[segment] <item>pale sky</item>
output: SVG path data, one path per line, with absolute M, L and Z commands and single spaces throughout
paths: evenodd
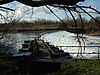
M 23 4 L 19 3 L 15 1 L 16 2 L 8 3 L 10 4 L 5 4 L 2 6 L 9 7 L 16 10 L 15 13 L 15 17 L 14 15 L 15 19 L 20 18 L 22 18 L 29 21 L 36 19 L 40 19 L 39 18 L 43 19 L 44 17 L 44 19 L 59 20 L 59 19 L 52 14 L 50 12 L 46 7 L 42 7 L 34 8 L 33 7 L 33 11 L 29 9 L 32 9 L 30 6 L 27 6 Z M 85 2 L 81 2 L 76 5 L 84 6 L 82 5 L 87 6 L 91 6 L 99 11 L 100 11 L 100 0 L 86 0 Z M 51 7 L 52 10 L 62 19 L 68 18 L 71 17 L 69 13 L 66 14 L 70 17 L 66 17 L 66 15 L 64 11 L 63 10 Z M 100 16 L 100 14 L 92 14 L 94 13 L 90 14 L 94 16 L 94 17 L 99 16 Z M 83 13 L 83 17 L 90 18 L 86 16 L 88 15 L 84 14 Z M 88 11 L 93 12 L 95 12 L 89 9 L 86 9 Z M 75 17 L 77 17 L 76 13 L 73 13 Z M 12 16 L 11 15 L 11 14 L 8 13 L 8 15 Z M 0 12 L 1 13 L 5 15 L 4 13 Z M 33 12 L 33 15 L 30 13 Z M 28 9 L 25 9 L 26 8 Z

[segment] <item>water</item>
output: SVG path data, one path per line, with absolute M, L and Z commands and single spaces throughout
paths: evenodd
M 47 32 L 37 35 L 39 34 L 31 33 L 17 33 L 13 35 L 16 35 L 17 40 L 18 38 L 16 45 L 17 49 L 17 53 L 19 48 L 20 50 L 22 47 L 23 42 L 24 44 L 24 40 L 33 40 L 35 38 L 39 37 L 39 39 L 43 39 L 44 41 L 48 42 L 53 45 L 58 46 L 79 46 L 79 43 L 77 37 L 76 39 L 76 34 L 70 33 L 66 31 L 49 31 L 51 32 Z M 92 36 L 84 35 L 82 36 L 83 38 L 84 39 L 80 38 L 81 44 L 83 47 L 85 42 L 85 46 L 100 46 L 100 37 L 98 36 Z M 66 52 L 78 52 L 79 51 L 80 53 L 80 49 L 77 47 L 58 47 L 61 49 L 65 51 Z M 94 51 L 94 53 L 98 52 L 98 51 L 97 47 L 86 47 L 84 51 L 84 48 L 82 48 L 82 52 L 89 53 L 93 53 Z M 95 54 L 90 55 L 88 54 L 87 54 L 82 55 L 86 58 L 90 58 L 98 56 Z M 76 57 L 78 55 L 75 54 L 72 56 Z
M 34 37 L 35 39 L 38 35 L 33 32 L 32 33 L 28 33 L 24 32 L 25 33 L 9 33 L 8 35 L 8 33 L 4 35 L 3 39 L 0 39 L 0 43 L 4 44 L 6 47 L 6 45 L 10 47 L 7 47 L 1 48 L 1 51 L 5 52 L 4 51 L 8 54 L 11 53 L 17 53 L 20 51 L 18 50 L 22 48 L 22 44 L 23 44 L 25 40 L 34 40 Z M 9 48 L 9 49 L 8 50 L 8 48 Z
M 16 33 L 18 34 L 14 34 L 18 36 L 15 38 L 19 39 L 17 40 L 17 44 L 16 45 L 17 49 L 21 49 L 22 48 L 22 44 L 23 44 L 25 40 L 33 40 L 38 37 L 38 34 L 32 33 Z
M 78 35 L 64 31 L 54 31 L 56 32 L 52 32 L 41 34 L 40 38 L 46 41 L 47 42 L 48 42 L 53 45 L 58 46 L 80 46 L 79 43 L 78 39 L 75 37 Z M 82 49 L 78 47 L 58 47 L 61 49 L 65 51 L 65 52 L 69 52 L 70 53 L 71 52 L 76 53 L 80 52 L 85 53 L 98 53 L 98 47 L 84 47 L 86 48 L 82 47 Z M 80 35 L 80 37 L 84 37 L 79 39 L 81 43 L 82 46 L 85 46 L 83 45 L 88 46 L 100 46 L 100 37 L 94 36 L 82 35 L 84 36 Z M 95 58 L 93 57 L 97 58 L 97 54 L 91 54 L 93 55 L 87 54 L 83 54 L 82 56 L 80 55 L 81 58 L 83 56 L 85 58 Z M 72 55 L 75 57 L 77 57 L 77 54 Z

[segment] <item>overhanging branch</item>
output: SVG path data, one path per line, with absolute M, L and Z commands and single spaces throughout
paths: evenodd
M 0 0 L 0 5 L 12 2 L 12 1 L 16 1 L 14 0 Z
M 77 5 L 75 4 L 82 1 L 86 1 L 84 0 L 42 0 L 38 1 L 34 0 L 36 1 L 28 0 L 17 0 L 17 1 L 22 3 L 26 5 L 32 6 L 33 7 L 37 7 L 47 5 L 51 5 L 55 4 L 60 5 Z

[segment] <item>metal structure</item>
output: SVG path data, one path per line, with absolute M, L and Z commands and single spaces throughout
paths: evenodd
M 70 48 L 84 48 L 84 47 L 89 49 L 94 48 L 96 48 L 96 52 L 90 52 L 80 51 L 74 52 L 70 52 L 70 54 L 75 55 L 73 54 L 78 54 L 77 57 L 79 57 L 80 55 L 80 57 L 85 54 L 90 55 L 88 56 L 93 55 L 95 54 L 96 58 L 94 58 L 99 60 L 100 58 L 100 46 L 56 46 L 59 47 L 61 50 L 63 47 Z M 81 57 L 84 59 L 89 59 L 87 58 Z M 92 59 L 94 59 L 93 57 Z
M 72 17 L 73 20 L 75 25 L 74 25 L 76 29 L 77 37 L 77 38 L 79 42 L 80 48 L 81 46 L 80 36 L 77 34 L 79 34 L 77 24 L 77 22 L 73 13 L 73 11 L 76 12 L 79 17 L 81 21 L 81 24 L 84 30 L 82 15 L 81 17 L 81 13 L 85 13 L 89 16 L 95 21 L 98 23 L 98 28 L 100 26 L 100 22 L 95 19 L 90 13 L 85 10 L 86 9 L 90 9 L 94 11 L 96 13 L 100 14 L 100 12 L 99 11 L 95 9 L 90 6 L 84 6 L 78 5 L 79 2 L 83 2 L 86 0 L 0 0 L 0 5 L 9 3 L 15 1 L 17 1 L 21 3 L 32 7 L 36 7 L 45 6 L 49 9 L 52 14 L 53 14 L 62 22 L 63 28 L 67 28 L 65 27 L 66 25 L 60 17 L 48 6 L 54 6 L 52 7 L 63 9 L 66 13 L 66 10 L 69 12 Z M 0 8 L 2 8 L 13 11 L 13 10 L 9 8 L 3 7 L 0 6 Z M 84 43 L 85 46 L 85 44 L 84 39 L 82 39 Z M 77 10 L 78 7 L 79 10 Z M 83 37 L 83 32 L 82 35 Z

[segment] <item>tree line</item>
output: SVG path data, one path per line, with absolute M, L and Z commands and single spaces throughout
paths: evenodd
M 63 29 L 72 28 L 77 26 L 77 28 L 84 28 L 88 34 L 89 33 L 100 32 L 100 24 L 99 24 L 92 19 L 87 20 L 86 18 L 83 18 L 81 22 L 80 18 L 78 18 L 76 19 L 77 25 L 75 25 L 75 22 L 71 19 L 65 19 L 61 20 L 63 21 L 63 23 L 60 21 L 51 20 L 43 19 L 39 19 L 31 21 L 32 22 L 24 21 L 25 20 L 16 23 L 14 22 L 10 23 L 10 25 L 9 30 L 11 27 L 12 30 L 20 28 L 23 29 L 23 28 L 30 29 L 37 29 L 38 31 L 38 28 L 47 28 L 45 27 L 50 28 L 54 29 L 52 28 L 56 29 L 54 28 L 59 29 Z M 4 28 L 8 27 L 8 24 L 1 24 L 0 26 L 1 30 L 2 28 L 6 29 Z M 100 17 L 97 16 L 95 19 L 100 22 Z

